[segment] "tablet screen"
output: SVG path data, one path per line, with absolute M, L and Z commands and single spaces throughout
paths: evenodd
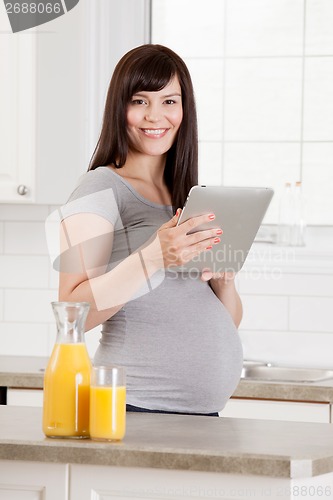
M 190 191 L 179 220 L 178 225 L 195 216 L 211 213 L 215 214 L 214 220 L 196 228 L 195 231 L 217 227 L 222 228 L 221 242 L 213 246 L 211 250 L 204 251 L 199 255 L 187 263 L 177 268 L 177 271 L 201 274 L 204 269 L 208 269 L 214 272 L 237 272 L 242 268 L 247 256 L 273 195 L 273 189 L 264 187 L 236 187 L 214 186 L 194 186 Z

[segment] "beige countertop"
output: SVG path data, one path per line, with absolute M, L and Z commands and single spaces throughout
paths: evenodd
M 20 356 L 0 356 L 0 386 L 6 387 L 25 388 L 43 388 L 44 371 L 48 361 L 48 357 Z
M 241 380 L 232 397 L 298 401 L 326 402 L 333 403 L 333 379 L 314 383 L 269 382 L 265 381 L 245 380 Z M 22 388 L 43 388 L 43 381 L 44 371 L 49 358 L 45 357 L 5 356 L 0 356 L 0 386 Z
M 241 379 L 232 397 L 235 398 L 249 398 L 287 401 L 320 402 L 333 403 L 333 379 L 320 382 L 308 383 L 301 382 L 297 383 L 293 382 L 271 382 L 259 380 L 247 380 Z
M 150 414 L 131 413 L 127 415 L 127 433 L 122 443 L 99 443 L 88 440 L 73 440 L 45 438 L 41 430 L 42 408 L 0 406 L 0 459 L 41 462 L 102 465 L 216 472 L 291 478 L 310 477 L 333 472 L 333 427 L 329 424 L 302 423 L 176 415 Z

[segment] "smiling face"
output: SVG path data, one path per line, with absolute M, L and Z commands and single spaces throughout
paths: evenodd
M 127 127 L 130 151 L 151 156 L 159 156 L 163 155 L 170 149 L 174 142 L 182 120 L 183 115 L 181 89 L 177 76 L 175 76 L 164 88 L 158 91 L 140 91 L 133 95 L 127 109 Z

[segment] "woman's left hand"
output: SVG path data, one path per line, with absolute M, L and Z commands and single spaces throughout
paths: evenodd
M 242 318 L 242 304 L 235 285 L 236 272 L 231 272 L 231 271 L 219 273 L 214 273 L 209 270 L 202 270 L 201 280 L 205 282 L 210 281 L 209 285 L 217 297 L 223 304 L 229 312 L 237 328 L 238 328 Z

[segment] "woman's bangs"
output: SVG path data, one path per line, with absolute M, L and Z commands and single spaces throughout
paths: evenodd
M 130 90 L 130 97 L 140 91 L 158 91 L 165 88 L 175 75 L 176 71 L 168 57 L 168 59 L 164 61 L 158 60 L 155 65 L 151 60 L 147 64 L 143 64 L 141 68 L 137 68 L 135 75 L 132 75 Z

